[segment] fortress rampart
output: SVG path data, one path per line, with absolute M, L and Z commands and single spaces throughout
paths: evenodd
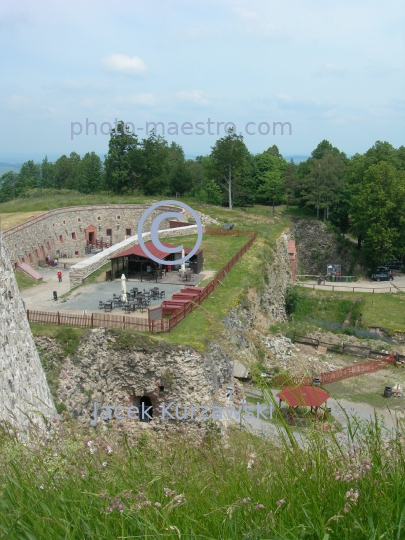
M 138 223 L 142 215 L 151 205 L 142 204 L 104 204 L 106 205 L 68 207 L 48 211 L 21 224 L 11 228 L 3 232 L 3 238 L 12 263 L 24 262 L 33 267 L 37 267 L 40 260 L 44 260 L 48 254 L 53 258 L 59 258 L 66 254 L 72 257 L 83 257 L 85 253 L 85 248 L 88 242 L 95 243 L 99 241 L 115 244 L 137 234 Z M 164 212 L 171 211 L 182 211 L 176 206 L 161 206 L 150 214 L 145 222 L 144 230 L 150 230 L 150 226 L 155 217 Z M 170 219 L 163 219 L 158 229 L 170 229 Z

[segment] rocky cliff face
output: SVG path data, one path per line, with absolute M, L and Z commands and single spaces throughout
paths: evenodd
M 0 426 L 15 432 L 22 437 L 26 436 L 36 428 L 44 429 L 47 422 L 57 415 L 37 350 L 30 329 L 9 258 L 0 234 Z
M 132 406 L 140 408 L 143 402 L 151 406 L 152 421 L 143 423 L 128 418 L 127 414 L 118 422 L 113 413 L 111 422 L 99 418 L 96 425 L 102 430 L 114 428 L 133 435 L 147 427 L 157 430 L 164 429 L 162 418 L 163 404 L 175 403 L 170 410 L 174 417 L 177 404 L 180 417 L 185 407 L 197 406 L 201 404 L 208 404 L 217 391 L 232 379 L 232 361 L 225 354 L 202 356 L 191 349 L 138 335 L 133 335 L 115 330 L 100 328 L 90 330 L 83 335 L 77 353 L 74 357 L 66 357 L 62 362 L 56 392 L 57 400 L 63 403 L 69 416 L 73 417 L 84 427 L 90 427 L 94 422 L 94 402 L 99 414 L 103 407 L 111 407 L 113 412 L 118 405 L 126 409 Z M 43 351 L 58 356 L 60 352 L 55 341 L 45 337 L 36 338 L 37 346 Z M 176 423 L 167 414 L 165 426 Z
M 293 220 L 294 231 L 296 238 L 296 242 L 299 273 L 314 275 L 326 275 L 326 270 L 327 264 L 342 264 L 342 275 L 350 275 L 350 272 L 354 272 L 354 261 L 349 249 L 344 244 L 339 242 L 338 238 L 335 233 L 329 231 L 325 223 L 315 220 L 302 219 L 300 220 Z

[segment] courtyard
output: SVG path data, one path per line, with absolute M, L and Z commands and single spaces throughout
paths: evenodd
M 26 309 L 37 311 L 56 311 L 79 314 L 95 312 L 99 311 L 99 302 L 106 302 L 112 299 L 114 295 L 121 295 L 121 280 L 104 281 L 83 285 L 75 289 L 70 290 L 67 270 L 63 273 L 62 282 L 58 281 L 56 268 L 41 268 L 40 273 L 43 277 L 43 283 L 24 290 L 21 293 Z M 148 291 L 155 287 L 164 292 L 164 298 L 150 299 L 150 309 L 161 305 L 162 301 L 170 299 L 173 294 L 177 293 L 186 285 L 196 285 L 214 273 L 207 271 L 202 274 L 195 275 L 192 283 L 179 281 L 178 272 L 173 272 L 157 282 L 146 282 L 139 279 L 130 279 L 126 281 L 126 288 L 128 293 L 134 287 L 142 291 Z M 130 315 L 147 318 L 148 314 L 147 309 L 143 313 L 138 310 Z M 123 308 L 115 307 L 111 313 L 123 315 Z M 56 291 L 58 299 L 54 301 L 53 291 Z

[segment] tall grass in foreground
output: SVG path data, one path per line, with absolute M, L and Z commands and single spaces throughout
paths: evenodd
M 242 432 L 231 432 L 226 442 L 220 440 L 213 429 L 189 437 L 176 433 L 158 441 L 151 433 L 145 434 L 132 446 L 101 439 L 90 440 L 63 431 L 45 446 L 30 450 L 6 438 L 1 441 L 0 504 L 0 537 L 6 539 L 113 539 L 117 538 L 168 539 L 240 539 L 257 540 L 262 539 L 359 540 L 387 538 L 400 540 L 405 537 L 405 520 L 404 431 L 402 427 L 388 440 L 382 436 L 382 427 L 377 423 L 350 424 L 346 433 L 337 435 L 321 433 L 315 430 L 309 434 L 303 447 L 286 442 L 264 441 Z

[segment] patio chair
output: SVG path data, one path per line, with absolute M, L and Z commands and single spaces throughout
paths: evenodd
M 161 298 L 165 297 L 165 291 L 163 290 L 159 292 L 159 297 Z
M 103 301 L 99 301 L 99 305 L 98 308 L 100 309 L 104 309 L 104 305 L 105 305 Z
M 109 312 L 113 311 L 112 310 L 112 304 L 110 303 L 106 304 L 105 303 L 104 308 L 106 313 Z
M 124 312 L 126 313 L 130 313 L 132 309 L 132 305 L 130 304 L 125 304 L 123 310 L 124 308 Z

